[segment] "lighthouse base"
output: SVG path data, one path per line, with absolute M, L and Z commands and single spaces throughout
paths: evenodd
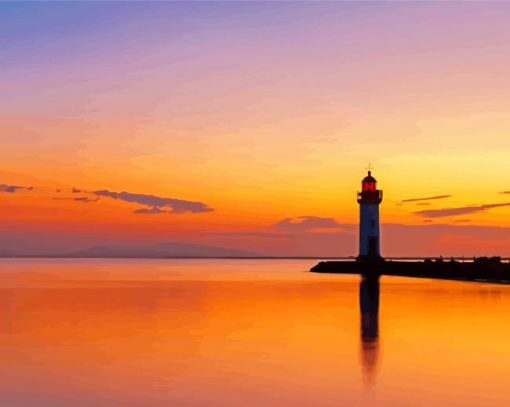
M 383 257 L 379 255 L 359 255 L 356 257 L 356 261 L 358 262 L 362 262 L 366 263 L 375 264 L 381 263 L 385 261 Z
M 442 258 L 434 259 L 426 259 L 422 261 L 371 260 L 349 261 L 323 261 L 314 266 L 310 271 L 318 273 L 351 274 L 359 274 L 363 276 L 375 277 L 380 275 L 423 278 L 499 283 L 500 284 L 510 284 L 510 264 L 507 259 L 504 263 L 499 257 L 489 258 L 481 257 L 469 262 L 462 262 L 453 260 L 444 262 Z

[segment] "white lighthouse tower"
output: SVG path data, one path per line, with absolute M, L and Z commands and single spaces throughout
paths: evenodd
M 359 253 L 358 260 L 377 260 L 381 258 L 380 253 L 380 240 L 379 217 L 379 206 L 382 201 L 382 190 L 376 190 L 376 179 L 371 174 L 370 169 L 367 176 L 362 181 L 362 191 L 358 193 L 357 201 L 360 206 L 359 239 Z

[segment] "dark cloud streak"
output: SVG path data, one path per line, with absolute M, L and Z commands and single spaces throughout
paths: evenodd
M 26 190 L 30 191 L 33 190 L 33 187 L 29 187 L 23 186 L 14 185 L 0 184 L 0 192 L 13 193 L 14 193 L 20 190 Z
M 423 201 L 436 200 L 449 198 L 452 196 L 450 195 L 438 195 L 436 196 L 420 198 L 415 198 L 405 199 L 401 201 L 402 203 L 415 202 Z
M 444 217 L 460 215 L 470 214 L 487 210 L 500 207 L 510 206 L 510 203 L 498 203 L 496 204 L 488 204 L 475 206 L 471 206 L 450 208 L 435 209 L 418 211 L 414 213 L 422 217 L 433 218 Z

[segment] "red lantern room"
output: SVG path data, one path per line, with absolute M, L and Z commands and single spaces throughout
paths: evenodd
M 370 169 L 367 176 L 362 180 L 362 191 L 358 193 L 358 199 L 357 199 L 359 203 L 368 204 L 377 204 L 381 203 L 382 199 L 382 191 L 377 190 L 377 182 L 375 178 L 371 174 Z
M 375 178 L 371 176 L 371 171 L 368 171 L 368 175 L 362 180 L 362 192 L 371 191 L 375 191 L 376 189 L 376 182 L 377 182 Z

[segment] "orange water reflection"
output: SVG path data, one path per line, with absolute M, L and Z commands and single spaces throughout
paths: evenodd
M 366 404 L 381 406 L 438 405 L 508 405 L 510 398 L 506 392 L 510 370 L 510 289 L 500 286 L 421 280 L 381 278 L 380 297 L 374 295 L 374 286 L 361 286 L 358 276 L 322 276 L 304 272 L 310 265 L 310 261 L 114 261 L 2 260 L 0 276 L 0 406 L 208 406 L 212 405 L 275 406 L 357 406 Z

